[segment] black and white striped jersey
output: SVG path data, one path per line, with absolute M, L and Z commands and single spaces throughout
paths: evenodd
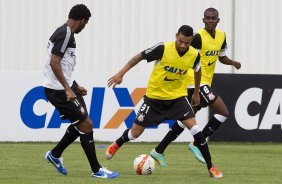
M 75 53 L 76 45 L 74 35 L 75 34 L 71 31 L 70 27 L 65 24 L 60 27 L 56 29 L 56 30 L 49 39 L 47 47 L 47 51 L 45 59 L 44 72 L 44 81 L 43 86 L 47 88 L 59 90 L 65 89 L 63 87 L 54 74 L 50 65 L 51 58 L 52 54 L 58 56 L 62 58 L 61 63 L 62 70 L 65 78 L 69 85 L 72 86 L 74 80 L 72 74 L 73 73 L 76 62 L 76 51 Z

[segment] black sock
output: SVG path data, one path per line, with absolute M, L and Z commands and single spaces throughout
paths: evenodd
M 121 137 L 116 140 L 117 145 L 120 147 L 125 143 L 129 141 L 128 133 L 130 130 L 131 129 L 126 129 Z
M 194 138 L 195 142 L 194 142 L 201 152 L 206 162 L 208 168 L 209 170 L 212 166 L 211 157 L 208 146 L 207 142 L 202 132 L 198 132 L 198 133 L 194 135 Z
M 213 116 L 212 116 L 207 124 L 204 128 L 202 132 L 203 132 L 204 136 L 207 137 L 211 135 L 220 127 L 222 123 L 219 121 Z
M 180 127 L 177 122 L 175 122 L 171 130 L 169 130 L 169 131 L 166 135 L 158 145 L 155 149 L 157 153 L 163 154 L 163 153 L 167 146 L 179 136 L 184 130 L 184 128 Z
M 63 152 L 69 145 L 75 141 L 80 134 L 79 133 L 75 128 L 74 125 L 70 125 L 67 129 L 66 132 L 60 141 L 52 150 L 52 156 L 56 158 L 59 158 Z
M 101 167 L 101 166 L 98 161 L 96 155 L 95 147 L 94 142 L 93 135 L 93 131 L 91 131 L 91 132 L 83 134 L 80 135 L 80 137 L 81 145 L 86 155 L 92 170 L 95 173 L 97 173 Z

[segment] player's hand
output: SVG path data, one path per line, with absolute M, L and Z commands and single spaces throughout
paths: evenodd
M 200 98 L 199 93 L 194 93 L 192 96 L 191 103 L 192 107 L 195 107 L 200 105 Z
M 237 70 L 241 68 L 241 63 L 237 61 L 235 61 L 234 60 L 233 65 Z
M 87 95 L 87 90 L 83 87 L 82 86 L 78 86 L 78 89 L 81 95 L 83 96 Z
M 67 99 L 67 101 L 73 101 L 78 97 L 76 95 L 71 88 L 67 88 L 65 91 Z
M 122 83 L 122 81 L 123 77 L 117 74 L 115 75 L 108 80 L 108 87 L 111 87 L 111 85 L 114 89 L 116 85 Z

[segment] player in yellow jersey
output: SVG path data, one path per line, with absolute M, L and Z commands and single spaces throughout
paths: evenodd
M 146 59 L 148 62 L 155 61 L 154 69 L 151 74 L 143 104 L 142 104 L 134 121 L 132 128 L 124 131 L 123 135 L 107 148 L 106 153 L 106 158 L 111 159 L 119 148 L 125 143 L 131 140 L 138 138 L 143 132 L 146 126 L 151 126 L 158 125 L 168 119 L 173 119 L 181 121 L 183 125 L 189 129 L 198 145 L 199 145 L 199 149 L 206 161 L 208 170 L 211 176 L 215 178 L 219 178 L 223 176 L 212 164 L 207 142 L 206 141 L 204 136 L 196 122 L 192 107 L 189 102 L 187 96 L 187 78 L 188 70 L 192 69 L 194 72 L 194 82 L 195 86 L 194 91 L 191 97 L 191 104 L 196 106 L 200 104 L 200 98 L 199 94 L 201 74 L 200 60 L 200 56 L 197 50 L 190 46 L 193 36 L 193 30 L 190 26 L 184 25 L 179 28 L 179 29 L 176 35 L 176 41 L 160 43 L 136 55 L 116 74 L 108 80 L 108 87 L 114 87 L 122 82 L 124 74 L 142 60 Z
M 209 8 L 205 10 L 204 15 L 203 21 L 205 25 L 205 29 L 200 29 L 196 35 L 194 35 L 191 45 L 198 50 L 201 55 L 201 66 L 202 76 L 200 86 L 200 106 L 193 106 L 194 114 L 203 107 L 209 106 L 213 109 L 215 113 L 208 122 L 202 131 L 205 137 L 205 138 L 213 134 L 221 125 L 225 121 L 229 115 L 228 109 L 223 101 L 219 95 L 210 87 L 211 85 L 214 73 L 216 62 L 218 59 L 222 64 L 229 65 L 233 65 L 236 69 L 240 69 L 241 65 L 240 62 L 235 61 L 228 58 L 225 53 L 227 47 L 225 33 L 217 28 L 216 27 L 220 19 L 217 10 L 213 8 Z M 181 122 L 176 122 L 161 142 L 156 148 L 152 150 L 150 154 L 156 159 L 161 166 L 167 166 L 163 154 L 166 147 L 182 133 L 185 127 Z M 203 163 L 207 162 L 206 161 L 199 150 L 195 140 L 195 142 L 188 145 L 189 149 L 193 152 L 197 159 Z M 194 90 L 193 71 L 189 70 L 188 75 L 188 99 L 190 100 Z

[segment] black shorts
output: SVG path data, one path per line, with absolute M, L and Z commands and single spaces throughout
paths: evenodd
M 197 108 L 197 110 L 199 110 L 203 107 L 207 107 L 208 105 L 212 105 L 218 97 L 218 95 L 216 91 L 212 89 L 209 85 L 204 85 L 200 87 L 200 104 Z M 194 88 L 188 88 L 188 97 L 190 104 L 191 102 L 192 96 L 194 92 Z
M 186 96 L 171 100 L 161 100 L 151 99 L 145 96 L 144 97 L 143 99 L 144 101 L 138 112 L 134 122 L 135 123 L 141 126 L 153 126 L 158 125 L 164 121 L 167 120 L 180 120 L 180 121 L 191 118 L 191 117 L 195 117 L 193 110 Z
M 61 116 L 61 119 L 68 119 L 71 123 L 75 124 L 85 120 L 88 116 L 88 114 L 86 106 L 84 100 L 82 96 L 79 92 L 77 86 L 78 86 L 76 82 L 75 81 L 71 87 L 75 94 L 76 94 L 77 98 L 76 100 L 71 102 L 67 100 L 66 93 L 65 95 L 65 90 L 57 90 L 46 88 L 44 88 L 45 95 L 52 105 L 56 107 L 56 108 L 59 112 Z

